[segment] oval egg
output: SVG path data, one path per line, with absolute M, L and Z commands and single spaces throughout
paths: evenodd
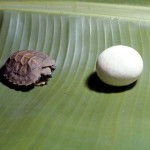
M 143 61 L 139 53 L 134 49 L 130 47 L 121 45 L 116 45 L 118 46 L 113 46 L 103 51 L 99 56 L 97 60 L 96 67 L 96 71 L 98 76 L 101 80 L 107 84 L 114 86 L 123 86 L 128 85 L 134 82 L 138 79 L 142 72 L 143 68 Z

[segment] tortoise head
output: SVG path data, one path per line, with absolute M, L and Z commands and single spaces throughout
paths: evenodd
M 42 68 L 44 68 L 48 67 L 52 70 L 50 71 L 54 71 L 56 69 L 55 60 L 51 59 L 52 58 L 47 57 L 47 59 L 44 59 L 42 63 Z

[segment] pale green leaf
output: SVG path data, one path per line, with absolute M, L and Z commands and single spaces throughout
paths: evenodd
M 143 1 L 135 0 L 131 2 L 126 0 L 122 2 L 118 0 L 114 1 L 95 1 L 82 2 L 76 1 L 69 2 L 59 1 L 9 1 L 0 1 L 0 65 L 2 66 L 11 53 L 19 50 L 30 49 L 41 51 L 56 59 L 57 68 L 47 85 L 40 87 L 36 87 L 28 91 L 16 90 L 7 86 L 1 79 L 0 88 L 0 149 L 3 150 L 150 150 L 150 92 L 149 93 L 150 85 L 150 41 L 150 14 L 149 1 Z M 144 69 L 142 75 L 136 83 L 130 86 L 119 88 L 111 87 L 104 84 L 99 80 L 95 72 L 95 64 L 97 57 L 104 49 L 117 44 L 121 44 L 133 47 L 141 54 L 144 62 Z

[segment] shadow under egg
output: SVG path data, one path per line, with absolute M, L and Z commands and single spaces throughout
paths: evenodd
M 105 83 L 98 77 L 96 72 L 93 73 L 87 78 L 86 83 L 87 87 L 91 90 L 99 93 L 118 93 L 126 91 L 131 89 L 135 86 L 137 82 L 136 81 L 133 83 L 129 85 L 125 86 L 112 86 Z

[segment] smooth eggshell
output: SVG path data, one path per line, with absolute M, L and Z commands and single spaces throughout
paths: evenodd
M 123 86 L 128 85 L 134 82 L 138 79 L 142 72 L 143 68 L 143 61 L 140 55 L 137 51 L 130 47 L 121 45 L 117 45 L 109 48 L 103 51 L 99 56 L 97 60 L 96 66 L 96 70 L 97 74 L 101 80 L 107 84 L 115 86 Z

